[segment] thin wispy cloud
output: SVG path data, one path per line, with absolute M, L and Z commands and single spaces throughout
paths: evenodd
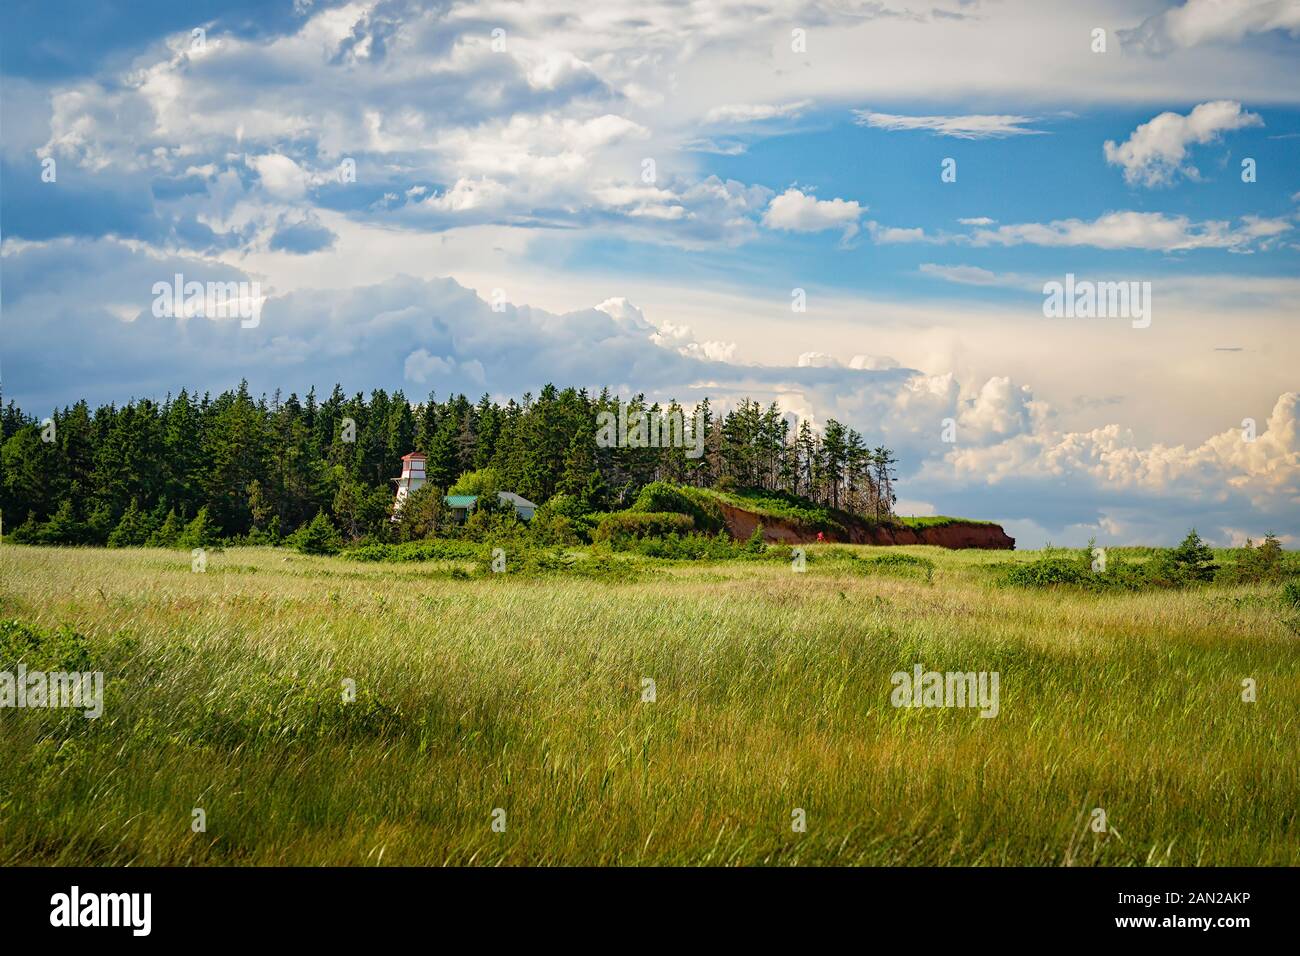
M 1109 213 L 1091 220 L 1074 218 L 1043 223 L 1021 223 L 976 230 L 970 239 L 974 245 L 1030 245 L 1075 247 L 1084 246 L 1102 249 L 1133 249 L 1172 252 L 1195 250 L 1220 249 L 1241 252 L 1258 248 L 1293 229 L 1292 223 L 1283 218 L 1242 217 L 1236 225 L 1220 220 L 1195 221 L 1188 217 L 1147 212 L 1125 211 Z
M 983 139 L 1022 135 L 1042 134 L 1046 131 L 1025 127 L 1035 120 L 1030 116 L 977 114 L 957 115 L 906 115 L 882 113 L 865 110 L 853 110 L 857 125 L 893 131 L 928 131 L 936 135 L 964 139 Z
M 1024 277 L 1010 273 L 1000 273 L 980 267 L 968 265 L 948 265 L 932 263 L 922 263 L 918 268 L 918 273 L 953 283 L 976 286 L 995 287 L 1009 287 L 1024 286 L 1030 283 Z
M 732 140 L 717 140 L 709 138 L 689 139 L 678 147 L 684 151 L 705 153 L 728 156 L 735 156 L 742 155 L 747 149 L 746 144 Z
M 709 110 L 704 119 L 706 124 L 717 125 L 753 123 L 767 120 L 796 117 L 810 106 L 811 101 L 805 100 L 788 104 L 735 104 L 719 106 Z

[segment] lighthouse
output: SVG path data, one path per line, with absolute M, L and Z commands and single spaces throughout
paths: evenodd
M 393 479 L 396 483 L 396 495 L 393 510 L 393 520 L 397 520 L 398 514 L 407 495 L 423 485 L 426 478 L 426 455 L 421 453 L 413 452 L 402 457 L 402 472 L 399 478 Z

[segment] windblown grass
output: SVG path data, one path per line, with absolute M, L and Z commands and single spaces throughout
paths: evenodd
M 1276 584 L 1116 595 L 996 588 L 982 566 L 1026 556 L 924 548 L 851 549 L 864 557 L 910 554 L 934 563 L 928 576 L 864 573 L 842 560 L 812 560 L 802 575 L 779 561 L 656 564 L 653 575 L 593 577 L 560 573 L 491 575 L 463 559 L 371 563 L 251 548 L 209 555 L 206 574 L 191 573 L 188 555 L 159 550 L 112 551 L 0 547 L 0 617 L 50 632 L 70 627 L 107 683 L 103 718 L 50 710 L 0 710 L 0 864 L 1247 864 L 1300 865 L 1300 640 Z M 982 720 L 974 709 L 893 709 L 890 676 L 918 662 L 927 669 L 1000 672 L 1000 716 Z M 1092 833 L 1089 814 L 1103 807 L 1110 832 Z M 807 811 L 807 833 L 791 831 L 793 809 Z M 1241 701 L 1245 677 L 1257 681 L 1258 702 Z M 657 700 L 642 704 L 642 678 L 654 679 Z M 192 832 L 192 809 L 206 811 L 206 832 Z M 506 832 L 492 831 L 493 808 L 506 810 Z M 343 702 L 343 680 L 355 680 L 356 702 Z
M 947 527 L 952 525 L 993 526 L 997 522 L 946 516 L 894 516 L 890 518 L 890 523 L 917 530 L 928 528 L 934 528 Z

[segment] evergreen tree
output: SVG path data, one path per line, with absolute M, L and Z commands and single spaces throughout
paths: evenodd
M 97 545 L 105 545 L 109 536 L 115 527 L 114 518 L 107 504 L 101 502 L 91 512 L 86 521 L 86 529 L 85 542 Z
M 82 399 L 59 417 L 57 434 L 67 472 L 66 476 L 70 486 L 77 488 L 82 493 L 93 487 L 95 435 L 92 419 L 86 402 Z
M 50 520 L 41 527 L 38 538 L 39 543 L 55 545 L 77 545 L 86 543 L 88 530 L 84 523 L 76 519 L 71 500 L 64 499 Z
M 892 467 L 898 462 L 891 450 L 883 446 L 877 446 L 871 453 L 871 461 L 874 473 L 877 507 L 876 514 L 877 520 L 890 516 L 897 499 L 893 491 L 893 482 L 896 477 Z
M 31 511 L 23 523 L 8 533 L 7 537 L 12 543 L 29 544 L 39 544 L 42 525 L 37 519 L 35 513 Z
M 388 473 L 393 467 L 394 462 L 400 461 L 401 457 L 412 451 L 414 447 L 416 431 L 416 422 L 410 405 L 405 398 L 402 392 L 398 391 L 393 397 L 386 425 L 386 453 L 383 470 L 379 476 L 381 480 L 394 476 Z
M 1192 528 L 1180 544 L 1162 556 L 1161 563 L 1165 572 L 1179 584 L 1186 581 L 1201 582 L 1213 580 L 1216 568 L 1213 550 L 1203 542 L 1195 528 Z
M 833 507 L 838 508 L 840 503 L 841 487 L 845 474 L 845 467 L 847 450 L 845 429 L 837 420 L 829 419 L 821 443 L 822 460 L 823 464 L 822 479 L 825 485 L 824 498 Z
M 345 536 L 352 541 L 361 535 L 362 519 L 362 508 L 365 492 L 363 487 L 346 478 L 340 483 L 332 503 L 331 509 Z
M 186 525 L 177 540 L 177 546 L 188 549 L 213 547 L 220 543 L 220 536 L 216 527 L 209 516 L 208 507 L 204 506 L 198 512 L 195 518 Z
M 152 547 L 173 548 L 178 546 L 180 537 L 184 530 L 184 525 L 174 509 L 168 511 L 165 519 L 150 536 L 147 542 L 147 546 Z
M 107 541 L 109 547 L 126 547 L 144 545 L 153 531 L 149 516 L 139 509 L 136 501 L 132 500 L 123 514 L 117 525 L 109 535 Z
M 248 392 L 247 382 L 241 382 L 236 394 L 223 394 L 213 406 L 211 425 L 205 430 L 204 455 L 208 463 L 204 481 L 204 495 L 213 519 L 222 533 L 232 535 L 243 534 L 251 525 L 251 514 L 248 506 L 250 485 L 253 481 L 265 478 L 267 441 L 265 416 L 253 401 Z
M 290 540 L 293 546 L 303 554 L 322 555 L 336 554 L 341 548 L 341 541 L 338 531 L 322 509 L 317 514 L 310 523 L 306 524 L 293 535 Z
M 442 419 L 429 450 L 426 465 L 427 480 L 442 488 L 452 486 L 460 474 L 458 448 L 459 425 L 453 416 L 445 415 Z
M 569 444 L 557 489 L 561 493 L 581 498 L 585 496 L 585 492 L 593 478 L 599 479 L 600 474 L 596 459 L 595 429 L 594 416 L 584 415 L 579 421 L 578 426 Z
M 199 411 L 186 389 L 182 389 L 178 396 L 170 402 L 164 413 L 163 434 L 163 482 L 162 495 L 166 500 L 186 513 L 193 513 L 200 505 L 202 494 L 202 475 L 204 467 L 202 423 Z
M 474 417 L 476 430 L 473 468 L 485 468 L 493 459 L 500 430 L 499 408 L 490 400 L 490 396 L 485 393 L 475 407 Z
M 52 514 L 67 491 L 59 479 L 60 456 L 56 445 L 41 441 L 40 430 L 35 423 L 22 426 L 6 440 L 0 451 L 0 467 L 3 471 L 0 487 L 5 515 L 35 514 L 37 520 L 42 520 Z
M 427 455 L 438 426 L 440 408 L 432 391 L 423 405 L 419 407 L 414 444 L 414 450 Z

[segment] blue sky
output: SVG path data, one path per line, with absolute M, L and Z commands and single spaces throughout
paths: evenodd
M 1219 544 L 1275 530 L 1300 544 L 1300 367 L 1295 305 L 1300 288 L 1300 2 L 1238 0 L 1122 3 L 920 2 L 608 4 L 286 3 L 6 3 L 0 35 L 0 276 L 4 304 L 0 360 L 4 397 L 39 415 L 83 396 L 98 403 L 248 382 L 257 392 L 333 386 L 516 396 L 550 381 L 691 401 L 775 400 L 818 425 L 833 416 L 900 450 L 904 510 L 1001 519 L 1022 544 L 1172 542 L 1193 524 Z M 1065 277 L 1151 285 L 1151 320 L 1043 317 L 1044 284 Z M 152 287 L 181 273 L 186 280 L 258 283 L 255 326 L 220 315 L 154 315 Z M 956 181 L 941 180 L 944 160 L 956 160 Z M 940 440 L 946 419 L 956 423 L 956 442 Z
M 1286 219 L 1295 213 L 1297 141 L 1300 137 L 1300 111 L 1284 107 L 1265 110 L 1267 126 L 1243 130 L 1231 143 L 1204 150 L 1200 181 L 1181 178 L 1157 192 L 1128 184 L 1103 158 L 1099 143 L 1124 139 L 1132 130 L 1165 109 L 1187 114 L 1197 103 L 1158 105 L 1035 123 L 1043 135 L 960 141 L 921 131 L 899 133 L 861 127 L 845 109 L 807 115 L 792 129 L 774 129 L 736 156 L 706 156 L 704 171 L 724 179 L 764 183 L 779 191 L 793 184 L 818 196 L 852 198 L 869 207 L 868 217 L 890 225 L 923 228 L 927 233 L 964 232 L 960 218 L 996 217 L 1000 222 L 1037 222 L 1076 217 L 1091 219 L 1117 209 L 1160 212 L 1200 219 L 1231 219 L 1254 214 Z M 740 250 L 729 247 L 683 255 L 674 247 L 590 239 L 576 243 L 564 266 L 619 273 L 630 268 L 670 275 L 689 268 L 727 282 L 740 267 L 775 280 L 780 273 L 817 285 L 915 295 L 934 291 L 943 280 L 917 271 L 918 250 L 913 244 L 844 243 L 841 233 L 833 230 L 803 235 L 766 233 Z M 1294 276 L 1300 263 L 1296 248 L 1284 247 L 1274 256 L 1244 256 L 1225 250 L 1208 250 L 1192 255 L 1150 250 L 1084 248 L 1073 254 L 1079 272 L 1139 267 L 1151 275 L 1225 270 L 1236 274 Z M 992 270 L 1054 270 L 1061 253 L 1034 246 L 981 248 L 940 245 L 922 258 L 950 265 L 969 264 Z M 1239 158 L 1248 156 L 1278 174 L 1248 185 L 1240 182 Z M 958 181 L 936 188 L 941 162 L 950 157 L 957 161 Z M 929 113 L 952 109 L 953 103 L 920 105 Z M 901 104 L 874 104 L 886 113 L 904 109 Z

